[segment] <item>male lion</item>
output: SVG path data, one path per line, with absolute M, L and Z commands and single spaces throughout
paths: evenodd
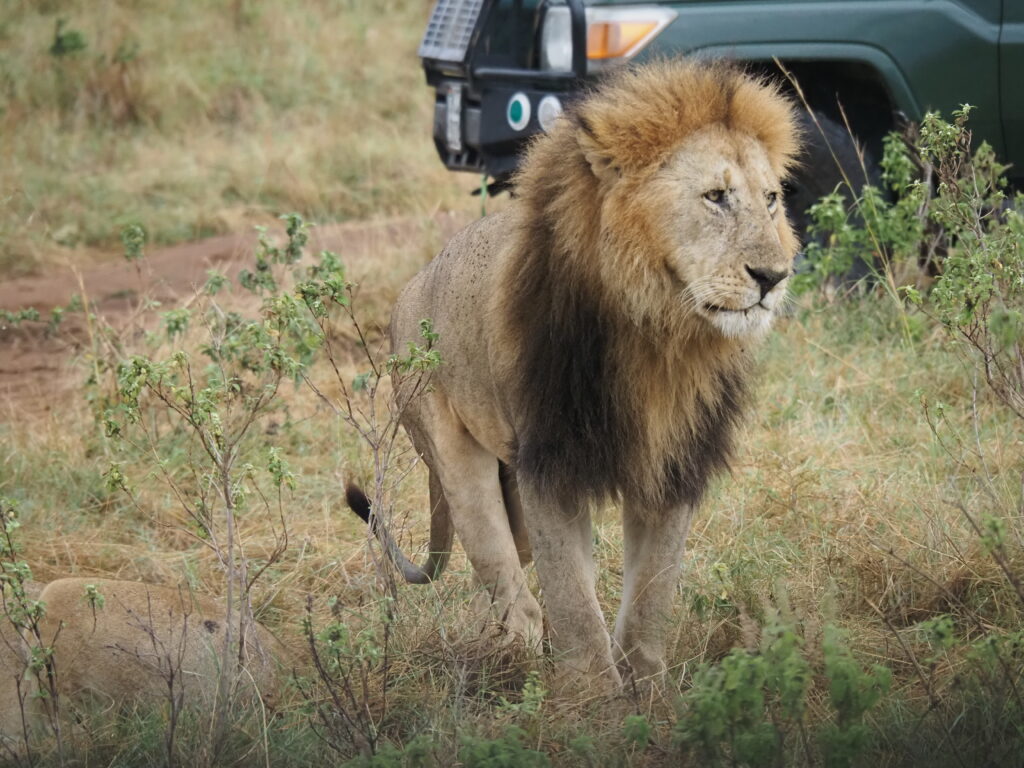
M 621 683 L 620 671 L 641 679 L 664 671 L 665 631 L 690 520 L 712 474 L 726 465 L 735 424 L 741 416 L 751 347 L 768 329 L 782 302 L 798 245 L 784 212 L 780 182 L 799 151 L 794 106 L 775 87 L 723 63 L 674 60 L 615 73 L 574 105 L 527 152 L 509 208 L 466 227 L 404 290 L 393 312 L 390 333 L 395 350 L 418 338 L 421 318 L 432 318 L 442 361 L 427 393 L 408 402 L 402 421 L 430 471 L 432 522 L 430 562 L 420 570 L 387 545 L 411 582 L 435 579 L 444 564 L 454 527 L 505 628 L 536 644 L 542 635 L 541 609 L 527 586 L 522 566 L 535 556 L 559 676 L 608 688 Z M 625 561 L 621 608 L 610 639 L 596 594 L 590 512 L 594 504 L 612 497 L 622 501 Z M 357 488 L 348 488 L 349 505 L 369 520 L 369 504 Z

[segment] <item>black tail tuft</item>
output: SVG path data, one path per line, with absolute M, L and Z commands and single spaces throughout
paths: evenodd
M 372 511 L 371 502 L 360 488 L 352 484 L 346 484 L 345 495 L 347 504 L 357 516 L 369 525 L 370 530 L 380 543 L 384 554 L 401 572 L 407 582 L 421 584 L 430 583 L 436 571 L 438 576 L 443 565 L 438 567 L 435 555 L 431 555 L 431 569 L 429 573 L 406 558 L 390 535 L 386 527 Z
M 369 500 L 361 489 L 352 484 L 346 484 L 345 493 L 347 504 L 358 517 L 365 523 L 369 524 L 371 517 L 371 505 Z

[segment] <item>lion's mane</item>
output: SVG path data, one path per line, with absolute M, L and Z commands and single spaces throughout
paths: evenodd
M 572 505 L 625 495 L 652 510 L 699 501 L 712 474 L 728 465 L 733 432 L 744 407 L 749 355 L 741 342 L 717 335 L 678 302 L 668 302 L 667 271 L 657 265 L 666 246 L 641 205 L 646 181 L 695 130 L 717 123 L 760 140 L 776 173 L 783 178 L 799 150 L 793 104 L 774 86 L 756 80 L 730 64 L 675 59 L 615 73 L 574 104 L 549 132 L 532 142 L 516 180 L 519 210 L 517 252 L 503 276 L 498 314 L 503 320 L 503 341 L 512 351 L 506 371 L 516 426 L 515 462 L 521 477 Z M 599 171 L 602 164 L 618 181 L 610 185 Z

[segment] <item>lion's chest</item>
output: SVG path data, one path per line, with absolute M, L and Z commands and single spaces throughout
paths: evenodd
M 517 459 L 520 473 L 573 504 L 617 496 L 654 509 L 699 502 L 710 478 L 726 465 L 731 451 L 733 430 L 742 412 L 744 381 L 742 370 L 734 367 L 680 368 L 625 366 L 621 360 L 603 350 L 582 348 L 595 358 L 563 366 L 560 386 L 550 386 L 534 405 L 534 412 L 517 431 L 518 445 Z

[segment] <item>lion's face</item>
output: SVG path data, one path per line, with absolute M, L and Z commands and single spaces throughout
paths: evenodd
M 658 214 L 667 249 L 665 269 L 670 273 L 680 302 L 726 336 L 740 338 L 766 333 L 784 300 L 798 245 L 784 214 L 781 182 L 773 170 L 763 146 L 751 137 L 714 124 L 695 132 L 650 181 L 659 190 L 655 197 L 668 202 Z

